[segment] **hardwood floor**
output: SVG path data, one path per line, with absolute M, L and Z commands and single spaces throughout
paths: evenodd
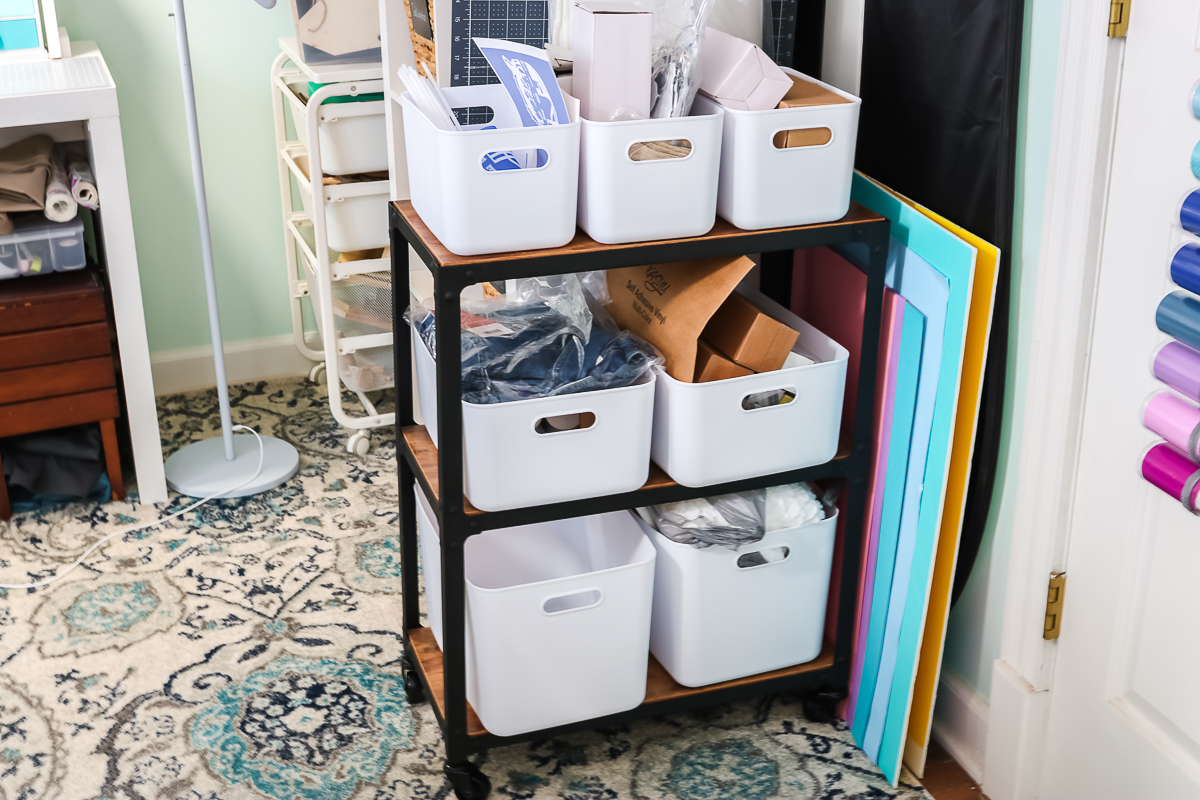
M 930 795 L 936 800 L 987 800 L 979 786 L 970 776 L 947 752 L 938 741 L 933 740 L 930 746 L 924 778 L 921 782 Z

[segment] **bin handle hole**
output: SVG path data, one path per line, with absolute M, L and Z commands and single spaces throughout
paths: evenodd
M 596 423 L 596 415 L 592 412 L 579 412 L 546 417 L 537 420 L 533 426 L 536 433 L 546 435 L 565 433 L 591 428 Z
M 548 615 L 553 615 L 582 610 L 598 606 L 602 602 L 603 596 L 602 591 L 593 588 L 577 592 L 549 597 L 543 601 L 543 612 Z
M 692 150 L 692 143 L 684 138 L 674 140 L 660 140 L 636 142 L 629 146 L 627 153 L 630 160 L 636 162 L 680 159 L 690 157 Z
M 790 404 L 795 400 L 797 393 L 794 387 L 783 388 L 747 394 L 741 401 L 742 410 L 750 411 L 763 410 Z
M 743 554 L 738 558 L 736 563 L 739 568 L 746 569 L 781 563 L 790 556 L 790 548 L 786 546 L 777 547 Z
M 539 148 L 516 148 L 509 150 L 485 152 L 481 157 L 480 166 L 487 173 L 501 173 L 515 171 L 525 172 L 544 169 L 547 165 L 549 160 L 549 155 L 546 150 Z
M 773 144 L 778 149 L 793 149 L 824 146 L 832 142 L 833 134 L 830 128 L 825 127 L 783 130 L 776 132 L 773 137 Z

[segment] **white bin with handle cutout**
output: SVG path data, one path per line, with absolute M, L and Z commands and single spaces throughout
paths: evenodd
M 715 221 L 724 110 L 718 106 L 688 117 L 607 122 L 582 120 L 578 218 L 579 226 L 597 242 L 612 244 L 698 236 L 710 231 Z
M 741 377 L 702 383 L 683 383 L 658 370 L 651 458 L 679 484 L 698 487 L 787 471 L 828 462 L 837 452 L 849 353 L 846 349 L 791 312 L 752 289 L 745 280 L 738 290 L 771 316 L 798 331 L 800 335 L 783 369 Z M 793 395 L 789 402 L 753 409 L 743 407 L 750 398 L 781 390 Z M 805 355 L 816 363 L 806 363 Z
M 615 494 L 640 489 L 648 478 L 657 376 L 652 372 L 631 386 L 504 403 L 484 404 L 462 402 L 464 491 L 471 503 L 482 511 L 496 511 Z M 435 362 L 423 339 L 414 338 L 420 412 L 435 446 L 439 446 Z M 579 415 L 580 428 L 545 432 L 539 421 Z
M 784 66 L 785 72 L 830 92 L 846 102 L 759 111 L 725 110 L 717 214 L 740 228 L 751 230 L 827 222 L 839 219 L 848 212 L 861 99 Z M 829 135 L 823 143 L 796 147 L 776 147 L 775 136 L 783 131 L 819 131 Z M 692 108 L 700 113 L 718 105 L 699 94 Z
M 809 662 L 821 653 L 837 520 L 837 508 L 827 508 L 827 518 L 810 524 L 766 533 L 763 539 L 734 551 L 716 545 L 700 549 L 668 539 L 634 516 L 657 550 L 650 651 L 674 679 L 683 686 L 698 687 Z
M 570 123 L 525 128 L 504 86 L 498 85 L 443 87 L 439 91 L 452 108 L 471 108 L 474 114 L 490 108 L 494 130 L 484 130 L 484 124 L 446 131 L 423 115 L 407 93 L 401 95 L 411 203 L 427 227 L 450 252 L 464 256 L 556 247 L 567 244 L 575 236 L 579 157 L 580 125 L 576 117 Z M 490 171 L 483 164 L 504 153 L 536 154 L 536 167 Z
M 318 115 L 318 137 L 321 150 L 323 172 L 330 175 L 344 175 L 388 170 L 387 136 L 385 120 L 385 100 L 373 100 L 333 103 L 327 102 L 315 110 Z M 308 114 L 315 108 L 295 92 L 297 88 L 307 91 L 307 86 L 291 87 L 286 95 L 297 137 L 306 150 L 310 148 L 308 124 Z
M 485 532 L 468 538 L 464 548 L 466 595 L 466 697 L 489 733 L 510 736 L 622 712 L 638 706 L 645 699 L 656 552 L 632 515 L 624 511 Z M 429 621 L 439 645 L 443 646 L 439 532 L 418 486 L 414 488 L 419 498 L 418 515 Z

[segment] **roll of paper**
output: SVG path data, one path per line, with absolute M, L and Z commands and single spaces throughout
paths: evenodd
M 1161 437 L 1188 456 L 1189 460 L 1200 461 L 1200 408 L 1169 391 L 1163 391 L 1152 396 L 1146 403 L 1143 410 L 1143 424 L 1147 429 Z
M 1171 261 L 1170 271 L 1173 282 L 1179 286 L 1200 295 L 1200 245 L 1189 243 L 1180 247 L 1175 253 Z
M 1194 234 L 1200 234 L 1200 188 L 1189 193 L 1184 199 L 1181 205 L 1179 220 L 1182 227 L 1186 230 Z
M 68 184 L 64 163 L 61 159 L 61 155 L 56 153 L 52 158 L 49 176 L 47 181 L 44 214 L 50 220 L 56 222 L 67 222 L 75 218 L 78 210 L 77 203 Z
M 1156 324 L 1161 331 L 1195 349 L 1200 349 L 1200 298 L 1183 291 L 1176 291 L 1163 298 L 1158 307 L 1156 314 Z
M 72 194 L 78 205 L 91 209 L 96 209 L 99 205 L 99 199 L 94 177 L 87 161 L 76 159 L 69 161 L 68 170 Z
M 1153 373 L 1156 378 L 1188 398 L 1200 400 L 1200 353 L 1177 341 L 1172 341 L 1163 346 L 1153 358 Z
M 1196 496 L 1200 483 L 1194 481 L 1187 498 L 1182 497 L 1190 480 L 1200 467 L 1164 442 L 1150 448 L 1143 458 L 1142 475 L 1149 482 L 1179 502 L 1186 500 L 1185 506 L 1191 510 L 1195 508 Z

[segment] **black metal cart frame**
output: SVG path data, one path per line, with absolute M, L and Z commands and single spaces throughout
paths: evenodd
M 406 689 L 414 701 L 429 697 L 446 743 L 446 771 L 460 800 L 480 800 L 489 792 L 488 780 L 468 759 L 470 754 L 505 745 L 736 701 L 777 692 L 848 685 L 851 667 L 851 643 L 865 502 L 869 479 L 875 382 L 889 231 L 889 221 L 853 203 L 846 217 L 833 223 L 744 232 L 719 219 L 711 232 L 701 237 L 613 246 L 598 245 L 581 233 L 564 248 L 472 257 L 451 255 L 431 234 L 406 200 L 389 206 L 393 301 L 398 471 Z M 434 313 L 439 321 L 459 318 L 462 290 L 477 283 L 714 257 L 762 253 L 762 291 L 789 306 L 793 251 L 814 246 L 867 244 L 868 262 L 856 264 L 868 277 L 855 416 L 851 432 L 842 431 L 842 446 L 833 460 L 813 467 L 698 488 L 653 479 L 639 491 L 490 513 L 478 512 L 464 500 L 460 362 L 455 358 L 436 359 L 439 450 L 434 450 L 423 427 L 414 425 L 411 353 L 403 313 L 409 302 L 409 244 L 434 276 Z M 464 543 L 471 536 L 484 531 L 819 479 L 843 479 L 848 487 L 835 642 L 810 664 L 695 689 L 658 686 L 642 705 L 623 713 L 517 736 L 501 737 L 485 731 L 466 700 Z M 420 624 L 416 500 L 409 488 L 416 480 L 436 515 L 440 530 L 444 653 L 439 651 Z M 440 324 L 436 328 L 436 349 L 439 354 L 460 353 L 460 326 Z

